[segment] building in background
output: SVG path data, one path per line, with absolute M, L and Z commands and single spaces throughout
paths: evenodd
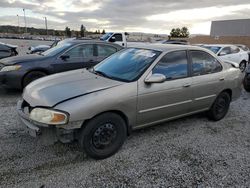
M 210 34 L 212 37 L 231 36 L 237 37 L 238 36 L 243 37 L 250 36 L 250 19 L 238 19 L 236 20 L 226 20 L 216 21 L 212 21 L 211 30 Z

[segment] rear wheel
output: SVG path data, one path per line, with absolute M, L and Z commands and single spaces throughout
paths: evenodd
M 95 159 L 103 159 L 108 157 L 116 153 L 123 144 L 126 138 L 127 134 L 126 124 L 122 117 L 121 118 L 118 114 L 112 113 L 105 113 L 100 115 L 89 121 L 83 129 L 81 133 L 79 141 L 81 146 L 85 151 L 87 155 Z
M 25 76 L 23 79 L 22 85 L 24 89 L 29 83 L 30 83 L 35 80 L 45 76 L 47 75 L 46 73 L 39 71 L 33 71 L 31 72 L 26 75 Z
M 240 70 L 243 72 L 245 71 L 247 64 L 247 62 L 246 61 L 242 61 L 239 65 Z
M 243 82 L 244 89 L 248 92 L 250 92 L 250 82 L 247 78 L 247 75 L 246 75 Z
M 230 96 L 227 92 L 223 92 L 221 93 L 220 93 L 213 104 L 211 108 L 208 112 L 208 117 L 213 120 L 216 121 L 218 121 L 224 118 L 227 113 L 228 112 L 231 100 Z

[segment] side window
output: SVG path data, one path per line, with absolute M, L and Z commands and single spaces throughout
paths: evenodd
M 197 76 L 207 74 L 218 72 L 219 72 L 222 70 L 222 66 L 217 59 L 212 56 L 209 54 L 205 52 L 201 51 L 191 51 L 192 65 L 192 70 L 193 76 Z
M 231 54 L 231 48 L 229 47 L 224 47 L 220 53 L 221 54 L 225 54 L 226 55 Z
M 184 78 L 188 76 L 188 64 L 187 55 L 186 51 L 174 51 L 176 52 L 171 52 L 165 55 L 158 63 L 151 72 L 154 74 L 156 73 L 165 75 L 168 80 L 182 78 Z
M 107 57 L 116 52 L 117 52 L 117 49 L 111 46 L 103 45 L 97 45 L 98 56 L 105 57 Z
M 231 49 L 231 53 L 239 53 L 240 51 L 240 49 L 238 47 L 234 46 L 232 46 Z
M 85 44 L 87 45 L 81 45 L 73 48 L 67 52 L 66 51 L 65 55 L 69 55 L 70 57 L 70 59 L 75 58 L 84 58 L 93 57 L 93 54 L 94 50 L 93 45 L 89 44 Z
M 115 38 L 115 40 L 119 42 L 120 40 L 120 42 L 123 41 L 122 38 L 122 34 L 117 34 L 113 35 Z

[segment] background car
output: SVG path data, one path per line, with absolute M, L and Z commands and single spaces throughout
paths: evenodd
M 185 40 L 177 40 L 169 39 L 171 40 L 166 40 L 160 43 L 165 44 L 171 44 L 184 45 L 189 45 L 189 42 Z
M 0 59 L 12 56 L 14 56 L 18 55 L 18 54 L 17 50 L 16 52 L 17 46 L 9 44 L 1 43 L 0 44 Z
M 56 40 L 50 45 L 40 45 L 33 47 L 34 46 L 29 47 L 29 49 L 30 51 L 26 53 L 29 54 L 41 53 L 47 50 L 56 46 L 60 40 Z
M 47 75 L 82 68 L 88 68 L 93 66 L 112 54 L 122 49 L 122 47 L 116 44 L 106 42 L 90 40 L 68 40 L 70 41 L 65 41 L 50 49 L 40 54 L 34 54 L 23 56 L 6 58 L 0 61 L 0 84 L 13 88 L 21 89 L 28 85 L 32 81 Z
M 36 136 L 45 136 L 51 135 L 53 141 L 57 140 L 70 141 L 77 139 L 88 155 L 96 159 L 102 159 L 113 155 L 122 145 L 130 131 L 193 114 L 206 111 L 210 119 L 217 121 L 221 120 L 227 113 L 231 102 L 239 97 L 241 93 L 242 74 L 238 67 L 233 66 L 220 60 L 210 51 L 193 46 L 156 44 L 148 45 L 143 45 L 125 49 L 114 54 L 91 69 L 78 70 L 52 75 L 33 82 L 26 87 L 23 94 L 23 99 L 18 104 L 18 112 L 22 122 L 29 128 L 31 135 Z
M 234 45 L 213 44 L 212 44 L 208 44 L 210 45 L 203 45 L 202 47 L 206 48 L 212 51 L 213 52 L 223 60 L 228 61 L 236 62 L 239 66 L 242 72 L 245 70 L 249 59 L 249 56 L 247 52 L 238 47 Z
M 246 68 L 246 73 L 243 83 L 244 89 L 248 92 L 250 92 L 250 66 L 249 64 L 247 70 Z
M 247 52 L 249 56 L 248 63 L 250 62 L 250 51 L 249 47 L 245 46 L 247 45 L 237 44 L 238 47 Z

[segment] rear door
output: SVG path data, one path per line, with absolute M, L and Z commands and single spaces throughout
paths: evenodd
M 155 123 L 175 117 L 188 113 L 188 109 L 192 101 L 192 91 L 191 87 L 192 83 L 192 79 L 189 75 L 189 68 L 186 51 L 173 51 L 175 52 L 170 52 L 163 57 L 152 70 L 152 74 L 162 74 L 166 76 L 167 80 L 163 83 L 156 83 L 150 84 L 142 83 L 138 84 L 138 108 L 137 123 L 140 127 Z
M 224 75 L 223 68 L 219 61 L 214 57 L 210 54 L 206 52 L 197 50 L 194 50 L 189 52 L 191 61 L 192 63 L 192 89 L 193 93 L 192 96 L 193 103 L 190 107 L 190 112 L 198 111 L 206 109 L 210 107 L 217 96 L 222 90 L 224 87 Z
M 53 64 L 55 71 L 56 72 L 60 72 L 72 70 L 82 68 L 92 67 L 92 62 L 95 62 L 96 60 L 96 56 L 94 56 L 94 45 L 92 44 L 82 44 L 80 45 L 74 46 L 74 47 L 68 50 L 63 54 L 58 57 L 56 63 Z M 68 58 L 62 59 L 61 56 L 68 56 Z

